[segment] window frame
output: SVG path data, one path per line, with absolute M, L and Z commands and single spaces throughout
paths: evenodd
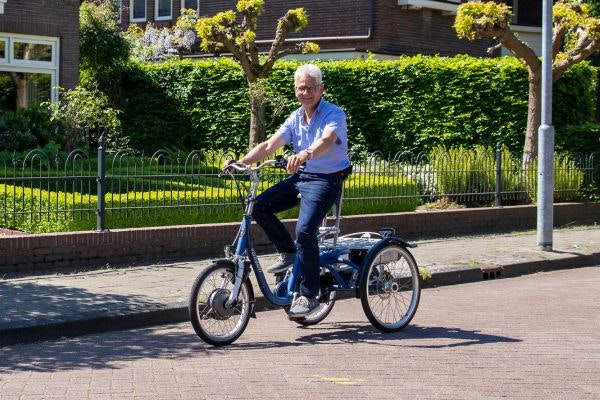
M 7 72 L 12 72 L 42 74 L 49 74 L 51 78 L 50 100 L 54 102 L 58 100 L 58 90 L 60 74 L 60 38 L 19 34 L 0 32 L 0 40 L 5 41 L 5 57 L 0 59 L 0 71 Z M 14 58 L 13 50 L 15 42 L 24 42 L 50 45 L 52 49 L 51 53 L 52 57 L 51 61 L 20 60 Z
M 160 21 L 171 20 L 173 17 L 173 0 L 166 0 L 169 4 L 169 15 L 167 16 L 160 16 L 159 13 L 159 6 L 162 0 L 155 0 L 155 21 Z
M 134 23 L 139 22 L 143 22 L 147 21 L 147 14 L 148 8 L 147 4 L 145 0 L 143 1 L 144 7 L 144 17 L 140 18 L 134 18 L 135 6 L 135 0 L 130 0 L 130 22 Z
M 186 7 L 186 1 L 188 0 L 181 0 L 181 10 L 188 9 L 192 9 L 194 8 Z M 195 11 L 197 16 L 199 15 L 200 5 L 200 0 L 196 0 L 197 4 Z

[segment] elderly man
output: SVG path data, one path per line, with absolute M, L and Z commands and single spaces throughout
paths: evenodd
M 324 88 L 321 70 L 314 64 L 305 64 L 296 69 L 294 77 L 295 91 L 300 107 L 291 114 L 273 136 L 253 148 L 238 161 L 247 164 L 258 162 L 285 145 L 292 144 L 295 154 L 288 159 L 287 169 L 292 175 L 271 187 L 258 196 L 254 208 L 253 217 L 276 247 L 280 255 L 279 261 L 267 270 L 273 273 L 284 272 L 292 265 L 297 254 L 302 281 L 299 295 L 292 304 L 289 313 L 290 318 L 300 318 L 306 316 L 318 307 L 320 265 L 317 234 L 321 222 L 342 191 L 343 183 L 349 172 L 349 166 L 346 115 L 341 108 L 323 99 Z M 296 226 L 296 244 L 275 214 L 295 206 L 300 203 L 299 217 Z

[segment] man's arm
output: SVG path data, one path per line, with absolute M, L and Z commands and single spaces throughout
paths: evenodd
M 285 145 L 285 140 L 280 136 L 276 134 L 267 140 L 259 144 L 250 150 L 246 155 L 242 157 L 239 161 L 245 164 L 252 164 L 264 159 L 268 156 L 272 154 L 277 150 Z
M 291 173 L 296 173 L 299 169 L 301 165 L 311 158 L 313 158 L 325 153 L 332 147 L 333 147 L 338 139 L 337 135 L 332 128 L 328 128 L 319 139 L 316 140 L 309 148 L 313 150 L 312 156 L 305 150 L 289 158 L 287 164 L 287 171 Z

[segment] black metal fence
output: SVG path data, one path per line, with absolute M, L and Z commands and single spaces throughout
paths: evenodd
M 76 150 L 65 156 L 51 156 L 36 149 L 19 158 L 16 154 L 0 163 L 0 226 L 35 232 L 62 230 L 106 229 L 120 227 L 195 223 L 231 220 L 232 216 L 239 215 L 240 194 L 231 180 L 219 177 L 220 167 L 229 158 L 235 158 L 235 154 L 210 151 L 183 152 L 160 150 L 149 156 L 136 154 L 129 150 L 106 152 L 101 142 L 96 155 Z M 407 154 L 386 155 L 377 152 L 366 156 L 351 155 L 354 173 L 346 183 L 344 195 L 344 213 L 386 212 L 412 210 L 419 205 L 446 199 L 453 202 L 483 205 L 525 204 L 535 201 L 537 170 L 535 161 L 524 170 L 520 160 L 498 146 L 494 149 L 464 150 L 458 149 L 413 155 Z M 593 154 L 579 157 L 555 156 L 555 201 L 579 200 L 598 195 L 600 184 L 599 166 Z M 268 170 L 264 176 L 264 188 L 283 178 L 286 172 L 279 170 Z

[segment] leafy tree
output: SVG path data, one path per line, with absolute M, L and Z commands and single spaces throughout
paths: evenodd
M 459 37 L 471 40 L 488 37 L 500 40 L 499 44 L 508 48 L 526 68 L 529 75 L 529 97 L 527 127 L 523 152 L 523 165 L 530 164 L 537 152 L 537 130 L 541 121 L 541 60 L 530 46 L 518 38 L 510 29 L 512 14 L 511 8 L 504 3 L 472 1 L 459 5 L 454 27 Z M 590 13 L 590 5 L 576 0 L 559 0 L 553 5 L 552 70 L 552 78 L 554 82 L 561 77 L 569 67 L 584 60 L 589 57 L 600 48 L 600 19 L 593 17 Z
M 118 96 L 120 86 L 122 70 L 129 59 L 129 44 L 122 33 L 117 13 L 112 0 L 96 0 L 94 1 L 85 1 L 81 4 L 80 11 L 80 83 L 92 88 L 96 85 L 107 94 L 113 103 Z
M 266 56 L 261 56 L 256 41 L 256 30 L 258 18 L 263 13 L 264 0 L 238 0 L 236 12 L 232 10 L 221 12 L 212 17 L 199 18 L 195 29 L 202 41 L 201 46 L 202 50 L 210 52 L 230 52 L 241 66 L 246 76 L 249 88 L 251 116 L 250 121 L 249 144 L 251 148 L 265 139 L 265 103 L 268 96 L 266 86 L 263 81 L 270 73 L 275 62 L 285 55 L 299 53 L 313 53 L 318 52 L 319 48 L 315 43 L 308 42 L 300 43 L 293 47 L 284 47 L 287 35 L 291 32 L 299 31 L 308 25 L 307 15 L 303 8 L 290 9 L 278 21 L 274 40 Z

